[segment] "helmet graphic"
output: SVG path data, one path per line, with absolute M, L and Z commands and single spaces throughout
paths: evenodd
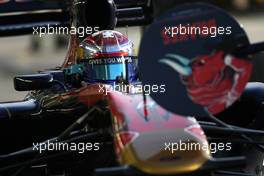
M 82 49 L 83 55 L 78 61 L 80 63 L 84 65 L 84 80 L 89 83 L 97 83 L 95 82 L 104 83 L 112 83 L 122 81 L 129 83 L 137 80 L 137 58 L 134 53 L 134 45 L 126 36 L 119 32 L 111 30 L 105 30 L 93 34 L 82 41 L 80 45 Z

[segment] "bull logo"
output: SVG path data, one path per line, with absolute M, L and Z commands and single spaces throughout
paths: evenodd
M 166 65 L 170 67 L 179 74 L 182 82 L 187 88 L 188 95 L 193 102 L 200 105 L 205 107 L 207 111 L 213 114 L 217 114 L 230 106 L 236 101 L 241 94 L 249 78 L 252 68 L 251 62 L 245 59 L 237 58 L 229 54 L 227 54 L 222 51 L 217 51 L 209 55 L 199 56 L 193 59 L 189 59 L 179 55 L 175 54 L 165 54 L 166 57 L 159 60 L 158 62 Z

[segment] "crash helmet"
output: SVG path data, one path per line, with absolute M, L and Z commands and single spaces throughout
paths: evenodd
M 135 82 L 138 78 L 138 67 L 137 69 L 138 62 L 134 52 L 134 45 L 131 40 L 128 39 L 128 37 L 119 32 L 111 30 L 105 30 L 97 32 L 92 35 L 87 37 L 80 43 L 80 47 L 82 51 L 82 55 L 78 62 L 83 65 L 84 69 L 83 76 L 84 81 L 88 83 L 109 83 L 109 84 L 122 81 L 128 83 Z

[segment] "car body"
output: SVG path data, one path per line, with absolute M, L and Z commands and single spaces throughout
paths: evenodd
M 71 34 L 70 48 L 64 62 L 60 68 L 43 71 L 35 74 L 18 76 L 14 80 L 15 88 L 20 91 L 30 91 L 23 101 L 15 102 L 4 102 L 0 104 L 0 137 L 4 144 L 0 146 L 0 175 L 82 175 L 86 174 L 99 175 L 188 175 L 195 174 L 206 175 L 229 168 L 241 168 L 245 163 L 245 157 L 241 156 L 239 152 L 236 156 L 226 153 L 218 157 L 212 155 L 209 145 L 213 137 L 228 137 L 236 139 L 233 135 L 249 134 L 263 135 L 262 131 L 247 129 L 240 127 L 220 126 L 224 123 L 218 124 L 209 117 L 191 117 L 178 115 L 167 110 L 156 103 L 149 95 L 145 95 L 143 91 L 117 91 L 108 84 L 90 84 L 79 82 L 78 59 L 79 37 Z M 152 14 L 140 0 L 138 4 L 130 1 L 126 1 L 128 5 L 120 5 L 118 22 L 119 26 L 130 25 L 142 25 L 149 24 L 153 19 Z M 42 153 L 38 150 L 34 150 L 35 143 L 42 145 L 54 144 L 58 142 L 69 143 L 82 143 L 99 144 L 100 150 L 91 150 L 81 153 L 74 151 L 46 150 Z M 23 34 L 32 32 L 31 26 L 26 25 L 33 19 L 33 26 L 45 25 L 47 21 L 39 24 L 37 18 L 30 19 L 31 15 L 27 13 L 22 25 L 12 20 L 8 21 L 7 25 L 12 27 L 6 29 L 4 25 L 0 26 L 0 30 L 5 31 L 4 35 Z M 189 144 L 199 144 L 205 148 L 192 150 L 177 150 L 177 144 L 182 143 Z M 68 18 L 58 18 L 53 19 L 51 14 L 42 13 L 42 15 L 52 21 L 60 20 L 60 24 L 71 24 Z M 82 22 L 89 22 L 85 12 L 78 9 L 83 18 L 76 19 Z M 63 6 L 59 17 L 62 13 L 73 13 Z M 130 83 L 135 86 L 142 86 L 141 82 Z M 13 19 L 14 14 L 10 14 L 4 19 Z M 100 6 L 93 6 L 98 10 L 105 11 Z M 111 2 L 109 14 L 111 14 L 113 7 Z M 99 25 L 106 26 L 102 21 L 98 21 Z M 71 3 L 69 3 L 68 7 L 76 7 Z M 233 110 L 231 116 L 236 114 Z M 238 171 L 236 175 L 242 174 Z M 138 9 L 133 9 L 135 5 Z M 102 1 L 108 3 L 111 1 Z M 84 6 L 82 10 L 88 7 Z

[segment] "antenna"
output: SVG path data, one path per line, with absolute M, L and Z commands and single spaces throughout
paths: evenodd
M 125 29 L 126 27 L 126 35 L 128 38 L 128 27 L 130 26 L 126 25 Z

